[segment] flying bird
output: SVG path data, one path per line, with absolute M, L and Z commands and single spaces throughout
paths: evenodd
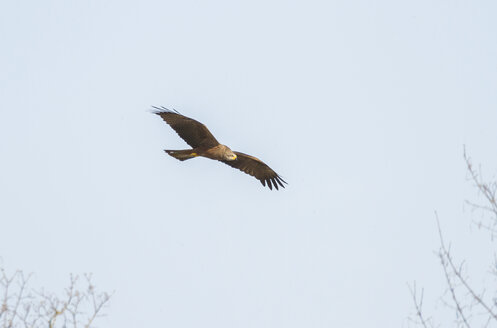
M 254 177 L 260 181 L 264 187 L 266 185 L 272 190 L 273 185 L 278 190 L 280 186 L 284 188 L 285 181 L 273 170 L 263 162 L 257 158 L 237 151 L 233 151 L 228 147 L 218 142 L 205 125 L 195 120 L 182 115 L 175 110 L 171 110 L 161 106 L 161 108 L 153 106 L 154 110 L 153 113 L 158 115 L 193 149 L 179 150 L 164 150 L 167 154 L 181 161 L 187 160 L 199 156 L 220 161 L 232 167 L 240 170 Z

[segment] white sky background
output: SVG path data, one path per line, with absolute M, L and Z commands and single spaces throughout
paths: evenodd
M 481 273 L 488 269 L 490 242 L 485 234 L 470 226 L 472 215 L 463 205 L 464 199 L 478 200 L 466 176 L 462 145 L 489 176 L 497 171 L 497 42 L 496 3 L 492 1 L 249 1 L 5 1 L 0 4 L 0 112 L 0 255 L 4 268 L 36 273 L 33 282 L 50 290 L 61 290 L 68 282 L 69 273 L 93 272 L 98 289 L 116 292 L 105 317 L 96 323 L 101 327 L 405 327 L 413 305 L 405 283 L 415 280 L 425 287 L 428 310 L 443 290 L 442 270 L 433 252 L 439 245 L 433 211 L 438 210 L 447 239 L 453 241 L 453 250 Z M 186 149 L 186 144 L 158 117 L 149 113 L 150 105 L 166 105 L 206 124 L 221 143 L 263 159 L 290 183 L 284 191 L 270 191 L 253 178 L 223 164 L 203 159 L 180 162 L 163 153 L 163 149 Z

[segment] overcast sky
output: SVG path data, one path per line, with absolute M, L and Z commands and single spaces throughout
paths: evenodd
M 443 275 L 434 252 L 439 246 L 433 211 L 438 211 L 447 240 L 452 240 L 455 252 L 478 272 L 487 270 L 488 257 L 479 251 L 493 244 L 470 224 L 473 214 L 464 207 L 464 199 L 479 200 L 466 176 L 462 145 L 490 178 L 497 170 L 497 20 L 496 1 L 429 0 L 413 1 L 73 1 L 1 1 L 0 6 L 0 263 L 7 269 L 34 272 L 33 284 L 61 292 L 71 273 L 92 272 L 98 289 L 116 292 L 98 327 L 406 327 L 413 306 L 406 284 L 415 280 L 425 288 L 426 307 L 435 306 L 443 288 Z M 290 184 L 282 191 L 270 191 L 253 178 L 220 163 L 201 158 L 181 163 L 162 151 L 188 147 L 158 116 L 150 114 L 151 105 L 169 106 L 207 125 L 217 139 L 231 148 L 262 158 Z

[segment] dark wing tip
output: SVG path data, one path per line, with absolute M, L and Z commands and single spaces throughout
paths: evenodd
M 268 186 L 270 189 L 271 191 L 272 189 L 272 187 L 271 180 L 269 179 L 266 180 Z
M 159 115 L 163 113 L 171 113 L 180 114 L 178 111 L 173 108 L 171 109 L 167 108 L 163 106 L 157 107 L 159 106 L 153 106 L 152 104 L 152 108 L 154 108 L 150 111 L 154 114 L 155 114 Z
M 273 184 L 277 191 L 278 189 L 279 191 L 279 187 L 277 182 L 275 181 L 278 181 L 274 178 L 273 177 L 272 182 Z
M 264 187 L 267 185 L 267 188 L 268 186 L 270 190 L 273 190 L 273 186 L 276 190 L 279 190 L 279 187 L 285 188 L 285 186 L 283 183 L 287 184 L 281 177 L 277 176 L 275 177 L 273 177 L 263 178 L 259 180 Z
M 264 178 L 260 180 L 264 187 L 267 182 L 267 184 L 270 190 L 272 190 L 272 187 L 275 187 L 276 190 L 279 190 L 279 187 L 285 188 L 285 185 L 283 184 L 288 184 L 287 182 L 282 179 L 279 175 L 275 174 L 274 176 L 270 177 Z
M 273 187 L 277 190 L 279 190 L 279 187 L 285 188 L 285 184 L 289 184 L 284 180 L 279 176 L 279 175 L 275 173 L 274 176 L 269 176 L 259 179 L 261 183 L 264 187 L 267 185 L 271 191 Z
M 285 188 L 284 184 L 288 184 L 287 182 L 278 175 L 277 175 L 275 179 L 281 187 Z

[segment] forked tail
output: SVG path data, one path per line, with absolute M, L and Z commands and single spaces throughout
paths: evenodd
M 181 161 L 187 160 L 195 157 L 198 156 L 193 149 L 189 149 L 187 150 L 165 150 L 166 153 L 175 158 Z

